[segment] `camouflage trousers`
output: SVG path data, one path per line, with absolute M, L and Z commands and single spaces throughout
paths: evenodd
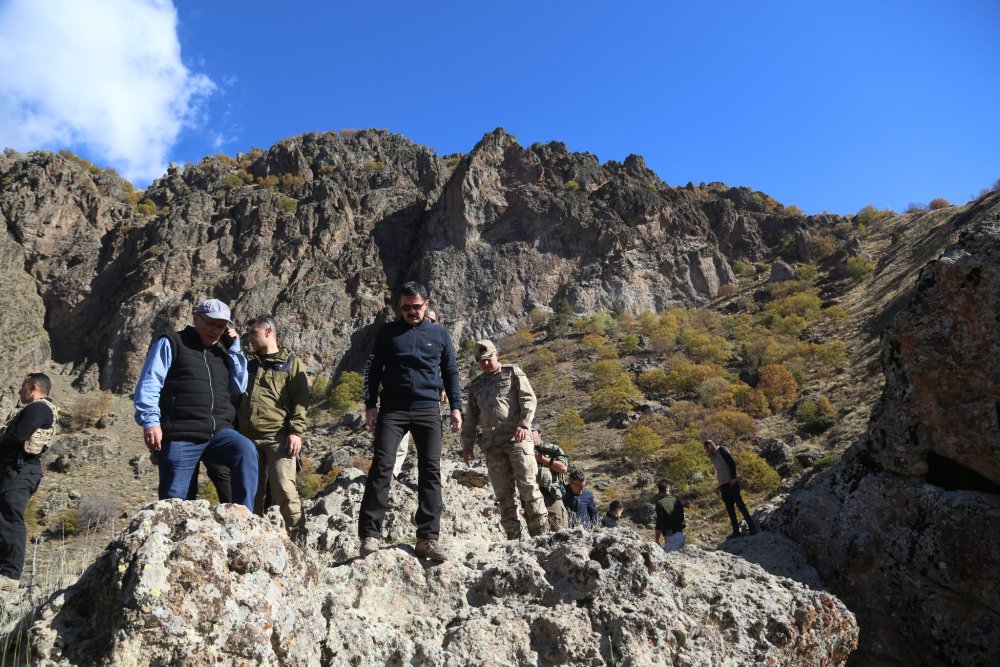
M 551 498 L 543 495 L 544 502 L 548 511 L 548 523 L 551 532 L 569 528 L 570 521 L 568 513 L 561 499 Z
M 533 536 L 548 532 L 548 512 L 541 493 L 536 483 L 537 467 L 534 455 L 533 443 L 529 440 L 519 443 L 509 441 L 482 447 L 490 480 L 499 505 L 502 526 L 508 539 L 520 538 L 521 529 L 515 496 L 515 487 L 523 503 L 529 534 Z

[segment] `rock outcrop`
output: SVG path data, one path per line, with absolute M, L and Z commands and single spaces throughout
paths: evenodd
M 993 665 L 1000 652 L 1000 498 L 1000 338 L 1000 194 L 982 201 L 965 218 L 970 226 L 957 243 L 923 271 L 910 307 L 898 316 L 884 341 L 882 361 L 887 376 L 883 397 L 874 410 L 866 436 L 846 452 L 842 462 L 790 495 L 768 522 L 802 545 L 825 583 L 857 613 L 862 630 L 858 664 L 912 664 L 943 665 Z
M 504 541 L 482 467 L 468 468 L 445 462 L 445 509 L 441 529 L 452 558 L 441 565 L 417 559 L 411 546 L 416 493 L 408 484 L 393 484 L 382 549 L 364 560 L 357 557 L 356 521 L 364 476 L 349 468 L 307 509 L 308 543 L 303 550 L 287 541 L 277 514 L 262 520 L 233 505 L 210 510 L 204 502 L 161 501 L 145 507 L 76 584 L 56 594 L 17 628 L 28 661 L 55 665 L 88 664 L 145 665 L 150 664 L 463 665 L 842 665 L 856 644 L 857 628 L 853 616 L 836 598 L 729 554 L 690 547 L 671 555 L 627 529 L 589 532 L 577 529 L 520 541 Z

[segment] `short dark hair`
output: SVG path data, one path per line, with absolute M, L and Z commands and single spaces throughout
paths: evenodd
M 277 336 L 277 329 L 275 320 L 272 314 L 264 314 L 256 317 L 249 321 L 247 325 L 248 328 L 255 327 L 268 327 L 272 329 Z
M 35 373 L 29 373 L 25 378 L 32 381 L 37 387 L 43 391 L 46 396 L 50 394 L 52 385 L 49 377 L 43 373 L 37 372 Z
M 421 296 L 419 297 L 429 298 L 429 293 L 424 285 L 415 281 L 408 281 L 401 286 L 397 298 L 397 302 L 402 296 L 412 297 Z
M 569 472 L 569 477 L 570 481 L 585 480 L 586 478 L 584 472 L 578 468 L 573 467 Z
M 609 511 L 613 512 L 619 509 L 623 509 L 625 507 L 621 501 L 615 500 L 610 504 Z
M 659 493 L 667 493 L 667 491 L 672 485 L 670 481 L 665 479 L 661 479 L 657 485 Z

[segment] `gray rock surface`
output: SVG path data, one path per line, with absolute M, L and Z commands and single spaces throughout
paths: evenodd
M 12 631 L 22 637 L 28 661 L 54 665 L 95 664 L 426 665 L 757 665 L 761 664 L 842 665 L 856 644 L 857 630 L 853 615 L 835 597 L 730 554 L 691 547 L 670 555 L 629 529 L 586 531 L 581 528 L 519 541 L 504 541 L 483 470 L 447 463 L 442 538 L 452 558 L 438 565 L 416 558 L 412 544 L 415 492 L 405 485 L 393 483 L 382 549 L 366 558 L 357 558 L 356 513 L 365 478 L 356 470 L 346 470 L 307 510 L 308 543 L 303 550 L 287 541 L 275 511 L 262 520 L 233 505 L 210 510 L 204 502 L 162 501 L 145 507 L 76 584 L 57 593 Z M 778 560 L 802 561 L 786 543 Z
M 969 226 L 956 244 L 923 270 L 910 306 L 899 315 L 884 339 L 882 358 L 886 379 L 883 395 L 873 412 L 866 436 L 847 451 L 840 462 L 789 495 L 764 525 L 782 532 L 802 546 L 825 583 L 857 613 L 862 632 L 856 664 L 995 665 L 1000 649 L 1000 533 L 1000 431 L 998 424 L 1000 326 L 1000 194 L 982 200 L 961 221 Z

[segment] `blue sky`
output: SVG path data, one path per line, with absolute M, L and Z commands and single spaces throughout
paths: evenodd
M 866 204 L 898 210 L 939 197 L 963 204 L 1000 178 L 1000 4 L 994 0 L 866 2 L 676 2 L 671 0 L 623 2 L 233 2 L 194 0 L 0 0 L 0 143 L 19 149 L 69 147 L 102 166 L 111 165 L 143 187 L 171 161 L 195 161 L 215 151 L 233 154 L 303 132 L 374 127 L 395 131 L 444 154 L 469 151 L 484 133 L 501 126 L 525 144 L 558 140 L 606 161 L 637 153 L 671 186 L 711 180 L 752 187 L 808 212 L 853 213 Z

